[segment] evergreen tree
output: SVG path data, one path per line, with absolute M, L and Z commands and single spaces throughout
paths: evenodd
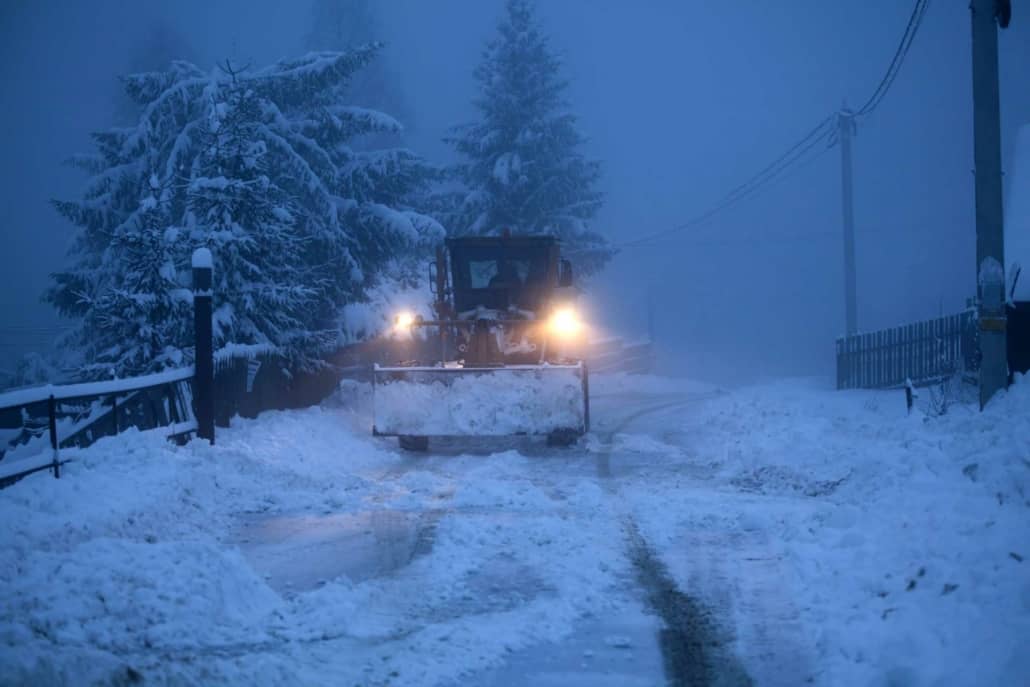
M 108 243 L 109 256 L 118 256 L 118 269 L 105 273 L 102 287 L 93 289 L 84 301 L 83 325 L 72 334 L 78 337 L 86 363 L 83 372 L 90 377 L 106 377 L 113 371 L 151 370 L 184 364 L 184 356 L 177 344 L 189 337 L 192 308 L 190 291 L 180 286 L 176 269 L 176 253 L 182 251 L 179 237 L 168 234 L 167 199 L 153 174 L 141 192 L 140 212 L 130 223 L 118 228 Z
M 541 30 L 529 0 L 507 0 L 505 17 L 498 26 L 498 36 L 488 43 L 474 75 L 481 93 L 474 103 L 481 116 L 481 121 L 456 128 L 448 141 L 463 159 L 454 172 L 465 188 L 451 196 L 445 220 L 449 231 L 458 234 L 495 234 L 506 228 L 517 234 L 548 234 L 557 236 L 581 271 L 597 271 L 613 254 L 604 238 L 587 227 L 602 203 L 602 196 L 595 187 L 600 175 L 600 163 L 586 159 L 580 151 L 584 139 L 564 97 L 568 83 L 559 76 L 560 62 Z
M 220 263 L 214 279 L 215 291 L 227 294 L 214 314 L 215 339 L 275 346 L 290 357 L 296 357 L 305 346 L 305 338 L 318 335 L 304 326 L 316 326 L 325 319 L 304 318 L 320 306 L 318 278 L 298 272 L 311 264 L 304 245 L 310 240 L 305 225 L 295 226 L 294 217 L 300 217 L 294 198 L 283 188 L 288 179 L 275 172 L 276 163 L 262 134 L 261 100 L 248 84 L 232 81 L 211 113 L 186 193 L 187 220 L 194 233 L 202 233 Z M 222 330 L 227 326 L 231 331 L 231 338 Z
M 394 264 L 439 238 L 443 228 L 416 209 L 434 172 L 416 155 L 404 150 L 354 151 L 350 139 L 399 128 L 393 118 L 376 111 L 342 104 L 332 95 L 375 55 L 376 45 L 342 53 L 315 53 L 260 70 L 239 72 L 230 65 L 206 73 L 185 62 L 174 62 L 168 70 L 133 75 L 125 79 L 126 92 L 141 108 L 136 126 L 95 134 L 97 153 L 73 160 L 92 175 L 81 200 L 54 202 L 58 210 L 80 228 L 71 248 L 71 267 L 55 275 L 47 298 L 63 313 L 80 319 L 69 343 L 85 355 L 84 375 L 92 378 L 143 373 L 190 361 L 191 355 L 190 257 L 195 247 L 208 246 L 215 256 L 215 343 L 262 345 L 300 366 L 318 365 L 318 356 L 339 337 L 342 305 L 360 299 Z

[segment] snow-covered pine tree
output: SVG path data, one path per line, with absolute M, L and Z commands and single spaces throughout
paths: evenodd
M 456 128 L 447 140 L 463 158 L 454 171 L 465 188 L 452 196 L 444 220 L 450 232 L 457 234 L 495 234 L 508 227 L 514 234 L 549 234 L 557 236 L 581 272 L 596 272 L 613 254 L 606 240 L 587 226 L 602 204 L 602 194 L 595 189 L 601 172 L 599 163 L 588 159 L 580 152 L 584 139 L 564 97 L 568 83 L 560 77 L 560 63 L 538 23 L 531 0 L 507 0 L 505 17 L 499 24 L 497 37 L 488 43 L 474 75 L 481 90 L 474 103 L 481 116 L 480 121 Z
M 353 138 L 398 128 L 395 120 L 382 113 L 338 102 L 339 87 L 374 56 L 376 45 L 341 53 L 314 53 L 260 70 L 237 71 L 231 64 L 205 73 L 189 63 L 175 62 L 167 70 L 127 76 L 126 91 L 141 108 L 136 126 L 95 134 L 97 153 L 74 160 L 92 175 L 81 200 L 54 202 L 59 211 L 80 228 L 70 252 L 70 267 L 56 275 L 47 297 L 61 312 L 79 319 L 69 343 L 85 355 L 84 377 L 138 374 L 189 361 L 191 357 L 190 256 L 196 247 L 210 247 L 215 256 L 216 342 L 265 346 L 302 367 L 318 364 L 319 356 L 338 336 L 342 306 L 362 297 L 395 262 L 440 238 L 442 227 L 413 208 L 433 177 L 433 170 L 414 154 L 403 150 L 356 152 L 347 145 Z
M 184 356 L 179 344 L 190 336 L 192 311 L 191 293 L 179 285 L 175 267 L 176 255 L 184 251 L 178 237 L 168 236 L 167 197 L 152 174 L 141 190 L 140 211 L 131 223 L 123 225 L 110 239 L 106 259 L 116 258 L 118 267 L 106 274 L 102 287 L 94 290 L 84 300 L 83 325 L 72 333 L 77 338 L 85 365 L 82 371 L 85 376 L 94 378 L 180 365 L 184 363 Z
M 330 332 L 311 331 L 328 328 L 324 312 L 312 317 L 325 303 L 320 298 L 319 281 L 330 275 L 318 275 L 318 267 L 328 267 L 324 254 L 314 263 L 306 245 L 314 239 L 303 225 L 295 225 L 294 216 L 300 217 L 295 198 L 284 188 L 289 182 L 261 130 L 264 125 L 261 99 L 250 85 L 235 79 L 218 94 L 218 101 L 209 113 L 207 130 L 200 136 L 201 150 L 194 163 L 186 194 L 187 222 L 191 235 L 201 234 L 220 262 L 214 277 L 215 292 L 226 294 L 214 311 L 214 339 L 273 347 L 289 359 L 303 358 L 306 351 L 320 349 L 310 345 L 312 338 L 331 336 Z M 309 275 L 300 271 L 305 267 L 315 268 Z

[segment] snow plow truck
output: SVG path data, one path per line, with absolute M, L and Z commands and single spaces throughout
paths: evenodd
M 506 233 L 500 236 L 450 238 L 437 249 L 435 259 L 429 266 L 430 289 L 434 297 L 432 320 L 405 311 L 396 315 L 393 334 L 412 340 L 413 359 L 373 368 L 373 433 L 378 436 L 396 436 L 404 450 L 427 451 L 430 437 L 532 435 L 545 435 L 550 445 L 569 445 L 590 429 L 588 369 L 579 352 L 584 350 L 585 327 L 578 314 L 571 263 L 561 258 L 558 240 L 551 236 L 515 237 Z

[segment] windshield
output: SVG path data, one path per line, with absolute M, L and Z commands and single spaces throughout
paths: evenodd
M 539 248 L 507 247 L 502 255 L 498 255 L 500 249 L 496 246 L 478 246 L 453 251 L 452 256 L 452 273 L 455 292 L 455 307 L 461 312 L 480 307 L 495 309 L 506 309 L 512 306 L 528 310 L 537 310 L 544 291 L 548 288 L 549 269 L 548 252 Z

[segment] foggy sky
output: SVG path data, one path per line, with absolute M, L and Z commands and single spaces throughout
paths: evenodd
M 594 226 L 616 243 L 675 225 L 703 211 L 764 166 L 845 101 L 859 107 L 879 83 L 903 30 L 913 3 L 899 0 L 796 0 L 764 2 L 538 0 L 541 19 L 565 62 L 572 107 L 589 139 L 587 153 L 603 161 L 606 202 Z M 79 172 L 60 164 L 69 155 L 90 151 L 89 132 L 115 124 L 120 105 L 115 74 L 131 70 L 160 26 L 182 39 L 186 57 L 206 67 L 227 57 L 257 66 L 299 54 L 310 23 L 307 3 L 232 0 L 165 3 L 120 0 L 19 2 L 1 4 L 4 156 L 0 157 L 3 263 L 0 279 L 0 367 L 9 367 L 26 327 L 42 328 L 47 337 L 59 320 L 39 299 L 51 272 L 60 268 L 73 229 L 48 206 L 49 198 L 74 198 L 85 181 Z M 654 248 L 626 250 L 591 286 L 592 318 L 610 332 L 643 333 L 648 292 L 653 293 L 658 339 L 679 371 L 700 376 L 827 374 L 832 370 L 833 339 L 844 329 L 839 150 L 835 148 L 768 191 Z M 959 310 L 974 290 L 974 226 L 969 12 L 964 0 L 932 2 L 904 67 L 883 104 L 860 125 L 854 144 L 854 180 L 860 328 L 867 330 Z M 452 154 L 440 140 L 449 127 L 474 117 L 472 71 L 502 12 L 502 0 L 385 0 L 379 5 L 388 61 L 414 117 L 407 144 L 432 161 L 449 162 Z M 1000 33 L 1003 155 L 1009 154 L 1019 125 L 1030 122 L 1030 12 L 1017 4 L 1011 27 Z

